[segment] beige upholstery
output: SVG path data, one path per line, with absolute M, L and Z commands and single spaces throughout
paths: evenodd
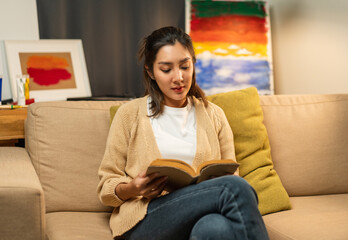
M 335 195 L 310 196 L 306 197 L 290 197 L 293 209 L 289 211 L 280 212 L 264 216 L 264 220 L 268 230 L 271 239 L 284 240 L 294 239 L 299 240 L 344 240 L 348 239 L 348 194 L 339 194 Z
M 0 240 L 35 239 L 62 240 L 71 239 L 98 240 L 113 239 L 107 222 L 112 209 L 102 206 L 99 202 L 96 192 L 98 181 L 97 171 L 104 151 L 109 127 L 109 107 L 120 102 L 51 102 L 31 104 L 26 124 L 26 149 L 0 147 Z M 348 94 L 336 95 L 268 96 L 260 96 L 261 105 L 264 113 L 264 120 L 269 136 L 274 166 L 284 186 L 291 197 L 292 210 L 265 215 L 264 219 L 272 240 L 306 239 L 304 240 L 348 239 Z
M 47 212 L 58 211 L 103 211 L 110 210 L 101 204 L 96 194 L 96 190 L 99 179 L 97 173 L 104 152 L 109 126 L 109 109 L 115 102 L 51 102 L 47 103 L 38 103 L 29 107 L 26 129 L 26 145 L 34 166 L 37 172 L 45 194 Z
M 266 96 L 261 97 L 261 103 L 264 113 L 264 120 L 268 133 L 270 141 L 272 157 L 275 169 L 280 177 L 285 188 L 290 196 L 294 196 L 324 194 L 348 193 L 348 94 L 346 95 L 314 95 L 292 96 Z
M 22 148 L 2 147 L 0 149 L 0 239 L 3 240 L 41 240 L 45 239 L 45 235 L 44 231 L 45 227 L 45 215 L 43 191 L 37 176 L 26 151 Z
M 46 217 L 47 223 L 47 235 L 49 240 L 59 240 L 90 239 L 111 240 L 113 239 L 111 233 L 108 222 L 111 214 L 103 212 L 98 213 L 94 212 L 56 212 L 52 213 L 48 213 Z

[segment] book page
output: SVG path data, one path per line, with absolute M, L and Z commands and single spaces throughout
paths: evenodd
M 196 176 L 197 174 L 195 170 L 187 163 L 185 161 L 173 159 L 157 159 L 152 162 L 151 162 L 150 166 L 169 166 L 181 169 L 186 172 L 192 176 Z
M 210 178 L 213 176 L 216 177 L 232 174 L 236 171 L 239 165 L 240 164 L 234 163 L 218 163 L 216 164 L 208 165 L 201 170 L 201 174 L 197 181 L 197 183 L 201 182 Z
M 168 176 L 167 183 L 165 187 L 165 190 L 169 192 L 173 191 L 173 190 L 181 188 L 196 182 L 197 178 L 198 177 L 193 177 L 189 174 L 181 169 L 170 166 L 149 166 L 149 167 L 147 171 L 147 175 L 155 172 L 159 173 L 159 177 L 164 176 Z

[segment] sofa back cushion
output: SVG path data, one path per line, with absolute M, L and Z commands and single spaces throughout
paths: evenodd
M 325 194 L 348 193 L 348 94 L 333 94 L 329 95 L 291 95 L 261 96 L 260 101 L 264 114 L 264 123 L 267 129 L 271 147 L 271 152 L 274 166 L 281 179 L 284 186 L 290 196 Z
M 99 180 L 97 172 L 104 153 L 110 123 L 109 107 L 120 103 L 115 101 L 105 102 L 85 102 L 57 102 L 37 103 L 30 105 L 25 129 L 26 135 L 26 147 L 31 158 L 38 175 L 44 191 L 47 212 L 60 211 L 107 211 L 111 208 L 104 207 L 99 201 L 96 191 Z

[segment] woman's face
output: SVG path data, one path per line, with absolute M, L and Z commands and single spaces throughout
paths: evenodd
M 171 107 L 184 107 L 187 103 L 187 98 L 186 98 L 192 83 L 193 71 L 194 66 L 193 65 L 192 57 L 188 50 L 184 46 L 178 42 L 173 45 L 167 45 L 162 47 L 158 52 L 155 61 L 153 65 L 153 70 L 154 76 L 149 73 L 152 78 L 154 78 L 158 85 L 164 96 L 164 104 Z

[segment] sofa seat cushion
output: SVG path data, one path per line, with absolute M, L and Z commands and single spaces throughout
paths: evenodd
M 336 195 L 323 195 L 303 197 L 291 197 L 292 210 L 270 214 L 263 217 L 271 240 L 288 240 L 292 239 L 301 240 L 308 240 L 313 239 L 318 240 L 331 239 L 340 240 L 347 239 L 348 233 L 347 222 L 348 224 L 348 194 L 338 194 Z
M 104 212 L 54 212 L 46 214 L 46 234 L 48 240 L 65 240 L 69 239 L 100 240 L 111 240 L 113 239 L 111 231 L 109 227 L 109 223 L 110 213 Z

